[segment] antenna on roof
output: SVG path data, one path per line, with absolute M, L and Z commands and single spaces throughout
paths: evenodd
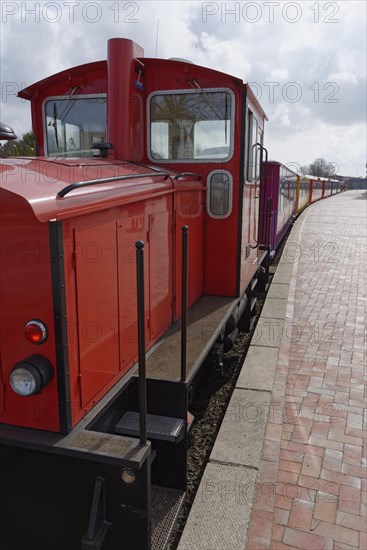
M 155 57 L 157 58 L 158 49 L 158 45 L 159 29 L 159 18 L 157 22 L 156 40 L 156 48 Z

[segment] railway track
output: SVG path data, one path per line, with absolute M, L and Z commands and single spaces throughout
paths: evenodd
M 214 371 L 205 367 L 203 376 L 196 390 L 194 399 L 190 409 L 195 419 L 192 426 L 188 443 L 188 466 L 187 493 L 185 501 L 170 537 L 167 546 L 167 550 L 176 550 L 178 544 L 189 514 L 204 471 L 209 458 L 229 402 L 238 378 L 255 330 L 265 299 L 258 297 L 255 314 L 252 319 L 251 330 L 247 333 L 241 332 L 232 349 L 224 355 L 223 368 Z M 291 231 L 291 227 L 287 232 L 272 262 L 270 269 L 270 284 Z

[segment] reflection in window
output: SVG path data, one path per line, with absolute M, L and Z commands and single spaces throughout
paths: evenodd
M 151 100 L 150 111 L 151 124 L 150 133 L 150 153 L 152 158 L 158 160 L 195 159 L 199 160 L 214 159 L 228 159 L 231 149 L 231 123 L 232 105 L 230 93 L 219 91 L 212 92 L 201 91 L 199 92 L 183 92 L 172 94 L 166 94 L 154 95 Z
M 46 102 L 45 109 L 47 151 L 49 156 L 92 156 L 91 145 L 106 141 L 106 97 L 99 97 L 91 96 L 89 97 L 73 97 L 58 99 L 51 99 Z

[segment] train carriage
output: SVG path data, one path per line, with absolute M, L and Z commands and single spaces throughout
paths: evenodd
M 310 197 L 310 180 L 306 177 L 301 175 L 297 175 L 296 194 L 296 211 L 297 215 L 305 208 L 308 206 Z
M 332 193 L 332 184 L 330 178 L 323 178 L 323 189 L 322 198 L 326 198 L 330 196 Z
M 18 95 L 30 101 L 39 158 L 4 160 L 1 166 L 2 235 L 1 294 L 1 325 L 3 330 L 0 377 L 0 480 L 4 490 L 0 505 L 1 541 L 8 550 L 30 549 L 45 550 L 162 548 L 164 541 L 161 526 L 179 507 L 186 490 L 187 391 L 209 352 L 219 364 L 224 351 L 230 347 L 240 327 L 247 327 L 255 302 L 254 297 L 266 253 L 259 246 L 258 236 L 264 129 L 266 116 L 252 92 L 240 79 L 184 61 L 145 58 L 143 50 L 131 40 L 113 39 L 108 42 L 108 60 L 69 69 L 26 88 Z M 187 348 L 180 337 L 180 318 L 185 318 L 188 304 Z M 136 293 L 136 276 L 141 290 Z
M 330 179 L 331 185 L 331 195 L 339 193 L 341 189 L 340 181 L 335 179 Z
M 269 161 L 264 163 L 262 168 L 264 173 L 266 173 L 266 183 L 262 190 L 262 201 L 264 216 L 260 231 L 260 242 L 263 247 L 268 246 L 270 251 L 270 257 L 273 257 L 279 244 L 293 220 L 296 214 L 296 196 L 297 174 L 284 165 L 276 161 Z
M 310 204 L 315 202 L 323 198 L 323 196 L 324 178 L 320 177 L 310 176 L 306 176 L 310 181 L 310 189 L 309 202 Z

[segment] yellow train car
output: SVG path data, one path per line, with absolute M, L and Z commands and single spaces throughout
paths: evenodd
M 298 175 L 296 185 L 296 214 L 298 215 L 302 210 L 308 206 L 310 198 L 310 178 L 306 176 Z

